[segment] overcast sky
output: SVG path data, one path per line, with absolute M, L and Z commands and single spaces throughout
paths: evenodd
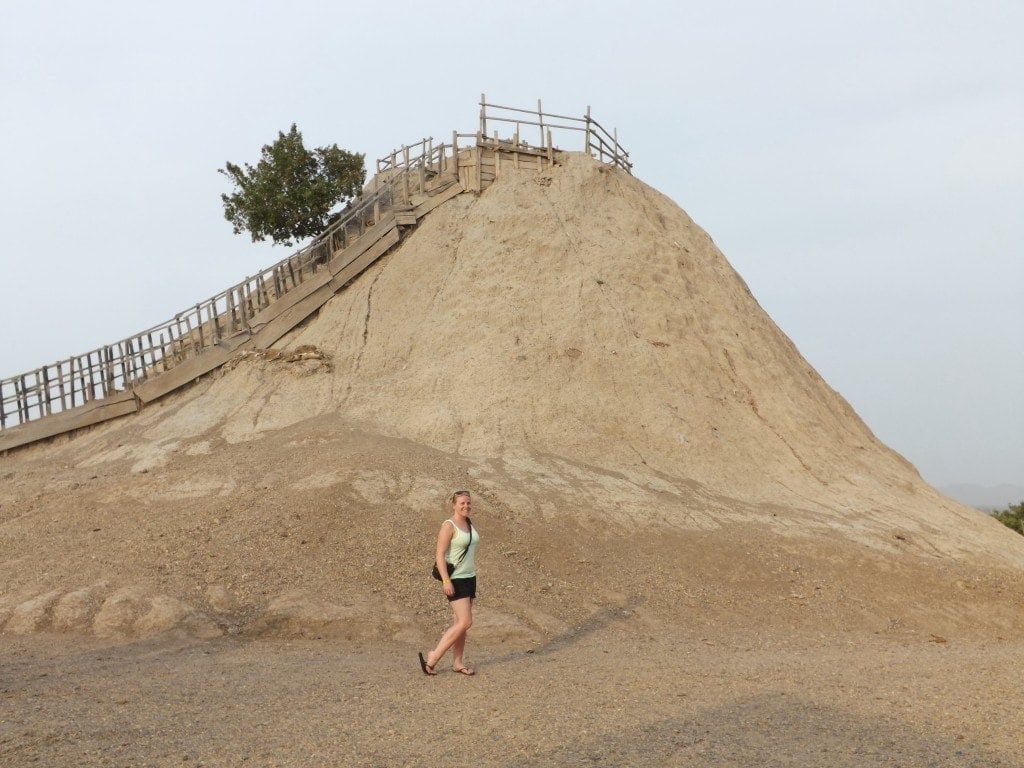
M 334 0 L 106 1 L 5 0 L 0 7 L 0 261 L 2 272 L 0 376 L 10 376 L 128 337 L 284 258 L 289 251 L 233 235 L 219 203 L 228 181 L 216 172 L 227 161 L 256 163 L 262 146 L 297 122 L 308 147 L 335 143 L 373 159 L 421 138 L 476 130 L 480 93 L 494 103 L 582 116 L 587 109 L 630 150 L 635 175 L 673 199 L 712 236 L 763 306 L 828 382 L 846 397 L 880 438 L 909 459 L 933 485 L 1024 483 L 1024 4 L 1019 0 L 851 0 L 552 2 L 351 3 Z

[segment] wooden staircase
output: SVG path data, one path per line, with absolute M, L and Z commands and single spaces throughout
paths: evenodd
M 377 161 L 377 171 L 360 196 L 312 244 L 266 270 L 177 315 L 172 320 L 111 345 L 13 377 L 0 379 L 0 453 L 139 411 L 144 406 L 222 366 L 243 351 L 268 348 L 315 312 L 372 264 L 397 246 L 430 212 L 463 192 L 482 193 L 501 173 L 504 166 L 541 171 L 555 165 L 558 152 L 550 141 L 553 127 L 581 131 L 585 136 L 585 151 L 630 173 L 628 154 L 587 114 L 581 127 L 551 124 L 552 117 L 539 108 L 535 113 L 487 104 L 481 97 L 481 128 L 476 134 L 452 134 L 452 144 L 435 144 L 430 138 Z M 487 136 L 487 119 L 516 125 L 511 140 Z M 538 146 L 519 140 L 523 125 L 540 125 L 542 138 Z M 519 112 L 538 118 L 526 121 Z

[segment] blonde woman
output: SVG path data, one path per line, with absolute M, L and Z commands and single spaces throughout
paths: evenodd
M 442 523 L 437 539 L 435 551 L 435 561 L 442 578 L 441 583 L 443 591 L 453 610 L 453 624 L 443 633 L 436 646 L 425 655 L 419 654 L 420 667 L 425 675 L 435 675 L 437 665 L 450 648 L 453 652 L 452 671 L 471 677 L 475 670 L 465 665 L 464 656 L 467 633 L 472 624 L 472 605 L 476 595 L 475 551 L 479 541 L 479 535 L 470 520 L 471 496 L 468 491 L 460 490 L 452 493 L 448 498 L 452 516 Z

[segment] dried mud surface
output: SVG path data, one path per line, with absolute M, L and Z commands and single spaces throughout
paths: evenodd
M 789 766 L 979 768 L 1024 765 L 1019 749 L 1021 626 L 1024 584 L 1004 571 L 868 553 L 842 542 L 785 540 L 735 531 L 652 535 L 637 558 L 637 537 L 567 521 L 518 528 L 513 551 L 505 522 L 482 500 L 473 514 L 485 538 L 479 554 L 481 586 L 467 656 L 478 672 L 472 679 L 450 673 L 450 656 L 433 679 L 421 675 L 415 652 L 427 648 L 447 624 L 447 609 L 420 556 L 407 572 L 372 582 L 338 572 L 332 600 L 296 599 L 301 610 L 274 625 L 258 615 L 238 631 L 200 638 L 188 622 L 149 636 L 5 631 L 0 637 L 0 766 L 66 766 L 427 766 L 455 762 L 483 766 Z M 268 585 L 281 576 L 251 569 L 252 578 Z M 532 548 L 534 567 L 524 573 L 519 552 Z M 373 620 L 388 604 L 402 621 Z M 377 542 L 401 552 L 395 537 Z

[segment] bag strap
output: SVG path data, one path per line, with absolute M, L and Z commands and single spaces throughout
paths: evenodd
M 471 519 L 467 516 L 467 522 L 469 526 L 469 531 L 468 531 L 470 539 L 460 556 L 457 562 L 451 564 L 456 567 L 461 564 L 467 553 L 469 547 L 472 543 L 473 529 Z M 453 526 L 457 531 L 460 530 L 453 520 L 450 519 L 445 522 L 451 522 Z

